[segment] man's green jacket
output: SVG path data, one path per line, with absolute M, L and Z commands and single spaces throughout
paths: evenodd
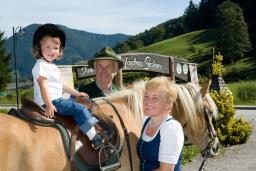
M 84 92 L 88 94 L 90 98 L 104 97 L 106 96 L 102 90 L 97 86 L 96 81 L 94 81 L 88 84 L 79 86 L 78 90 L 80 91 L 78 92 Z M 116 85 L 112 84 L 112 92 L 113 90 L 117 90 L 119 89 Z

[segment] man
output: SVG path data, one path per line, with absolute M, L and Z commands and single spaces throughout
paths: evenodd
M 114 90 L 117 90 L 118 88 L 117 86 L 113 84 L 113 79 L 119 70 L 123 67 L 123 63 L 119 56 L 116 55 L 114 51 L 110 48 L 109 47 L 105 47 L 92 58 L 87 62 L 90 67 L 95 69 L 96 77 L 95 81 L 92 82 L 86 85 L 82 85 L 78 88 L 80 92 L 84 92 L 88 94 L 90 98 L 103 97 L 109 94 Z

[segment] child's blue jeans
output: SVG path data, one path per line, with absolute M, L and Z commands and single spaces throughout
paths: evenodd
M 52 101 L 53 104 L 57 110 L 57 113 L 60 115 L 72 116 L 76 122 L 80 127 L 80 128 L 84 133 L 89 131 L 98 121 L 97 119 L 90 114 L 88 110 L 84 105 L 77 103 L 72 99 L 68 99 L 60 98 Z

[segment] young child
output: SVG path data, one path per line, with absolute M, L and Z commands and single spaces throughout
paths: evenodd
M 37 60 L 32 70 L 34 86 L 34 99 L 36 103 L 40 105 L 45 106 L 46 110 L 45 115 L 46 117 L 50 118 L 54 117 L 54 113 L 57 112 L 61 115 L 68 115 L 73 117 L 76 122 L 80 127 L 80 130 L 88 136 L 91 142 L 94 149 L 97 150 L 103 145 L 104 141 L 97 133 L 95 127 L 94 127 L 98 120 L 90 114 L 88 110 L 82 105 L 73 101 L 72 99 L 66 99 L 62 98 L 63 90 L 67 92 L 76 97 L 81 96 L 89 96 L 85 93 L 79 92 L 72 88 L 62 81 L 60 77 L 60 73 L 57 67 L 53 62 L 53 61 L 57 60 L 62 56 L 65 45 L 66 37 L 64 31 L 60 29 L 57 25 L 51 24 L 44 24 L 37 29 L 34 34 L 33 41 L 33 53 Z

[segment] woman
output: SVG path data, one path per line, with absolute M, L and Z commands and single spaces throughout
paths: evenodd
M 145 92 L 143 106 L 144 104 L 144 113 L 146 116 L 143 123 L 141 134 L 141 136 L 137 144 L 137 153 L 140 159 L 140 170 L 143 171 L 173 171 L 173 170 L 177 171 L 181 170 L 179 160 L 184 141 L 184 136 L 183 132 L 182 127 L 179 122 L 174 119 L 171 115 L 171 111 L 173 104 L 177 97 L 177 89 L 175 83 L 169 81 L 168 77 L 155 77 L 147 82 L 145 86 Z

